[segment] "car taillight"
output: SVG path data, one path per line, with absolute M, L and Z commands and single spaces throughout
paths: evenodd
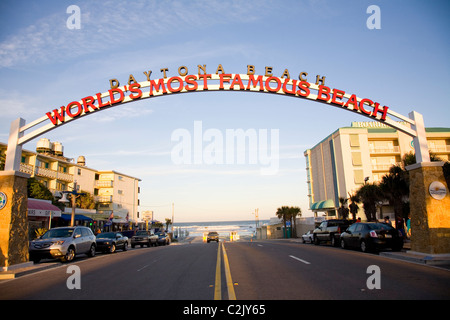
M 371 238 L 372 237 L 377 238 L 378 237 L 377 233 L 373 230 L 369 232 Z

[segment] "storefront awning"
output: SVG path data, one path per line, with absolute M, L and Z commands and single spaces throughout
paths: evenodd
M 332 199 L 328 199 L 328 200 L 321 201 L 313 203 L 311 206 L 311 210 L 316 211 L 326 211 L 335 209 L 335 205 L 333 200 Z
M 77 214 L 75 214 L 75 220 L 78 221 L 91 221 L 94 220 L 90 218 L 83 215 Z M 71 219 L 71 214 L 62 214 L 61 217 L 63 220 L 70 221 Z
M 28 216 L 31 217 L 35 216 L 38 217 L 50 217 L 50 213 L 53 217 L 60 217 L 61 215 L 61 211 L 59 208 L 44 200 L 34 199 L 28 199 Z

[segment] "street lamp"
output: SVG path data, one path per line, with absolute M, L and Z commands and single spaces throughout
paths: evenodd
M 75 204 L 76 198 L 76 197 L 81 195 L 85 195 L 85 193 L 78 193 L 77 190 L 77 184 L 75 180 L 74 183 L 73 190 L 71 191 L 62 191 L 63 197 L 57 201 L 64 203 L 68 203 L 70 201 L 67 199 L 67 195 L 70 194 L 72 195 L 71 198 L 72 213 L 71 216 L 71 224 L 72 228 L 74 226 L 75 214 L 76 202 Z

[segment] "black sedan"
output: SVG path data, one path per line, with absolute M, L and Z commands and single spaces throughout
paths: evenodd
M 170 243 L 170 239 L 168 234 L 164 232 L 158 232 L 154 234 L 158 236 L 157 244 L 160 245 L 169 245 Z
M 403 238 L 399 231 L 388 224 L 375 222 L 368 222 L 364 223 L 353 223 L 345 232 L 341 233 L 340 242 L 342 248 L 352 247 L 359 248 L 364 252 L 377 251 L 381 249 L 390 248 L 394 251 L 400 251 L 403 247 Z
M 96 236 L 97 251 L 100 251 L 112 253 L 116 252 L 117 249 L 121 249 L 124 251 L 128 251 L 128 237 L 124 236 L 118 232 L 104 232 L 106 233 L 101 233 Z

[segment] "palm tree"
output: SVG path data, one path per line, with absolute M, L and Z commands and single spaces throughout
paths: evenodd
M 286 239 L 287 235 L 286 230 L 287 230 L 286 223 L 289 218 L 290 221 L 291 211 L 290 213 L 290 208 L 286 206 L 282 206 L 281 208 L 277 208 L 276 216 L 280 219 L 282 219 L 284 224 L 284 229 L 285 231 L 284 236 Z
M 395 216 L 397 218 L 403 216 L 404 201 L 402 200 L 409 195 L 408 173 L 403 170 L 400 166 L 395 165 L 389 169 L 389 173 L 383 176 L 381 181 L 380 186 L 385 198 L 389 201 L 389 204 L 393 207 Z
M 290 212 L 290 216 L 292 220 L 293 218 L 293 233 L 294 237 L 297 237 L 296 228 L 296 220 L 297 216 L 301 216 L 302 212 L 301 213 L 301 208 L 300 208 L 297 206 L 293 207 L 291 207 L 289 208 Z
M 363 207 L 368 221 L 376 221 L 376 203 L 384 199 L 383 193 L 379 185 L 375 183 L 366 183 L 356 193 L 363 203 Z
M 343 219 L 347 219 L 349 214 L 349 209 L 344 206 L 348 203 L 348 198 L 340 197 L 339 198 L 340 207 L 338 209 L 338 217 L 342 217 Z
M 352 212 L 352 219 L 355 220 L 356 220 L 356 215 L 359 210 L 359 207 L 357 203 L 361 201 L 357 195 L 358 194 L 350 194 L 349 192 L 349 199 L 351 202 L 349 206 L 349 210 L 351 214 Z

